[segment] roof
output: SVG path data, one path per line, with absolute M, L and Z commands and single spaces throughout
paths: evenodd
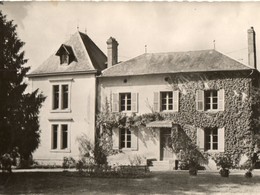
M 55 53 L 52 55 L 45 61 L 35 70 L 28 74 L 28 77 L 40 76 L 51 75 L 62 74 L 85 73 L 93 73 L 97 71 L 101 71 L 106 68 L 107 57 L 98 47 L 87 35 L 80 32 L 76 32 L 76 33 L 72 35 L 68 41 L 61 45 L 62 48 L 67 49 L 69 53 L 73 53 L 76 60 L 72 61 L 69 65 L 61 65 L 59 56 L 55 55 Z
M 102 77 L 121 76 L 129 76 L 140 75 L 155 74 L 170 73 L 193 72 L 220 71 L 245 70 L 249 70 L 253 69 L 215 50 L 203 50 L 199 51 L 178 52 L 160 53 L 146 53 L 144 54 L 124 62 L 122 62 L 102 71 Z

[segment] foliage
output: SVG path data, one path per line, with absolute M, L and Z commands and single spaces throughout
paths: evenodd
M 86 134 L 82 134 L 81 136 L 77 137 L 77 139 L 76 139 L 79 145 L 80 158 L 81 158 L 82 163 L 86 164 L 95 164 L 94 147 L 94 146 Z
M 129 155 L 128 158 L 131 166 L 136 165 L 137 166 L 142 164 L 143 162 L 143 157 L 142 157 L 139 155 L 134 155 L 132 159 Z
M 27 61 L 24 57 L 24 51 L 20 51 L 25 44 L 18 37 L 16 31 L 17 26 L 13 24 L 13 21 L 7 21 L 5 14 L 4 16 L 0 10 L 0 62 L 1 60 L 0 69 L 0 146 L 0 156 L 2 160 L 5 155 L 9 154 L 13 162 L 17 156 L 23 160 L 29 159 L 32 153 L 38 146 L 40 141 L 39 136 L 40 131 L 38 117 L 40 107 L 45 98 L 42 94 L 38 94 L 37 90 L 31 93 L 24 93 L 27 85 L 24 81 L 26 73 L 30 70 L 25 65 Z
M 221 168 L 219 172 L 222 177 L 229 177 L 230 172 L 229 169 L 223 168 Z
M 64 157 L 63 160 L 62 166 L 64 170 L 66 169 L 75 167 L 76 163 L 75 159 L 71 157 Z
M 181 128 L 172 128 L 171 135 L 171 146 L 174 152 L 178 155 L 180 160 L 181 160 L 182 164 L 185 163 L 190 169 L 190 173 L 195 175 L 197 174 L 195 170 L 197 170 L 200 166 L 200 164 L 204 164 L 207 163 L 207 155 L 201 152 L 194 142 L 193 142 Z
M 252 172 L 253 171 L 249 170 L 245 173 L 245 177 L 248 178 L 252 178 L 253 176 Z
M 216 165 L 221 167 L 223 169 L 228 169 L 233 167 L 233 163 L 231 155 L 230 155 L 227 153 L 217 153 L 213 155 L 212 154 L 212 159 L 215 161 Z

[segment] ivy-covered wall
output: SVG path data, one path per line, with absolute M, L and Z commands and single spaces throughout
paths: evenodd
M 127 127 L 145 125 L 151 121 L 158 120 L 171 120 L 180 125 L 180 126 L 195 143 L 197 138 L 197 134 L 196 131 L 197 127 L 205 128 L 206 127 L 212 127 L 225 128 L 225 152 L 231 154 L 236 164 L 238 163 L 242 154 L 249 156 L 253 150 L 252 137 L 252 99 L 250 96 L 250 90 L 252 86 L 252 79 L 253 77 L 250 71 L 236 72 L 219 72 L 197 73 L 188 73 L 167 75 L 145 76 L 141 79 L 138 76 L 130 78 L 136 82 L 134 83 L 129 82 L 125 89 L 137 87 L 142 84 L 137 82 L 145 81 L 147 89 L 152 86 L 156 88 L 156 87 L 153 81 L 160 77 L 166 81 L 165 84 L 169 86 L 174 90 L 179 90 L 179 112 L 167 112 L 139 114 L 130 116 L 125 116 L 127 119 L 125 124 L 119 124 Z M 196 90 L 209 90 L 214 88 L 215 90 L 224 89 L 225 91 L 225 107 L 224 111 L 196 111 Z M 110 78 L 104 78 L 100 81 L 101 85 L 107 83 Z M 107 87 L 113 88 L 117 85 L 115 81 L 113 85 L 113 79 Z M 145 93 L 140 92 L 139 97 L 145 98 Z M 109 101 L 109 94 L 106 95 Z M 139 101 L 139 104 L 145 103 Z M 102 87 L 106 88 L 106 84 Z

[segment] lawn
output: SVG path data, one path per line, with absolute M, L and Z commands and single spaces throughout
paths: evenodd
M 147 178 L 138 179 L 116 178 L 92 178 L 79 176 L 77 173 L 53 172 L 31 172 L 13 173 L 5 187 L 0 186 L 0 194 L 28 194 L 26 193 L 35 194 L 153 194 L 187 194 L 222 193 L 259 194 L 260 190 L 260 171 L 251 178 L 244 178 L 243 171 L 231 173 L 230 178 L 223 178 L 216 172 L 207 172 L 203 171 L 199 172 L 198 176 L 191 176 L 185 171 L 173 171 L 171 172 L 154 172 Z

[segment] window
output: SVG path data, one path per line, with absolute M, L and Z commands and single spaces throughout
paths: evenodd
M 51 149 L 54 150 L 65 150 L 69 148 L 68 139 L 69 141 L 68 132 L 68 124 L 53 124 L 52 127 L 52 134 L 51 132 L 52 138 Z
M 68 64 L 69 60 L 69 56 L 66 54 L 62 54 L 60 57 L 60 63 L 63 64 Z
M 210 150 L 218 150 L 218 129 L 216 128 L 206 128 L 205 131 L 205 143 L 204 141 L 205 147 L 204 146 L 205 150 L 205 151 Z
M 205 91 L 205 110 L 217 110 L 218 108 L 218 92 L 215 90 L 208 90 L 210 91 Z
M 173 92 L 161 92 L 161 109 L 162 111 L 173 110 Z
M 112 112 L 138 112 L 138 93 L 135 93 L 126 92 L 122 93 L 112 93 Z
M 53 109 L 58 109 L 59 107 L 59 85 L 54 85 L 53 88 Z
M 53 92 L 53 98 L 52 109 L 55 110 L 65 110 L 69 109 L 69 85 L 67 84 L 63 84 L 61 85 L 53 85 L 52 94 Z
M 225 103 L 225 94 L 224 89 L 221 89 L 217 90 L 207 90 L 205 91 L 201 90 L 197 90 L 196 93 L 196 109 L 199 111 L 224 111 Z
M 120 148 L 131 148 L 131 131 L 128 129 L 121 129 L 120 132 L 121 130 L 120 139 Z
M 67 149 L 68 147 L 68 125 L 61 125 L 61 149 Z
M 120 96 L 120 111 L 131 111 L 131 93 L 121 93 L 119 94 Z
M 52 125 L 52 147 L 50 148 L 55 149 L 57 149 L 57 144 L 58 146 L 57 142 L 58 144 L 58 125 Z
M 177 89 L 176 91 L 172 91 L 158 92 L 154 92 L 153 108 L 155 112 L 165 111 L 169 111 L 178 112 L 179 110 L 179 92 Z

